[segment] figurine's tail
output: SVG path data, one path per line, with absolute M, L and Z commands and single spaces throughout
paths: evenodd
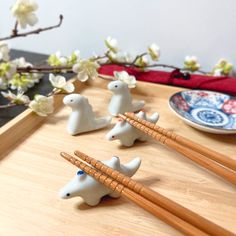
M 93 128 L 97 129 L 100 129 L 106 126 L 111 122 L 112 118 L 111 116 L 106 116 L 108 117 L 99 118 L 95 120 L 95 127 Z
M 141 110 L 145 104 L 145 101 L 141 100 L 142 101 L 137 101 L 132 103 L 132 108 L 134 113 L 135 112 Z
M 159 118 L 159 114 L 157 112 L 153 113 L 149 118 L 147 118 L 148 121 L 155 124 L 158 120 Z
M 134 175 L 138 169 L 141 163 L 141 159 L 137 157 L 137 158 L 134 159 L 130 162 L 124 165 L 121 165 L 122 173 L 123 173 L 128 176 L 130 176 L 130 177 Z

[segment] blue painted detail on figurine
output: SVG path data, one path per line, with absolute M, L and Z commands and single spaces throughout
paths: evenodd
M 77 172 L 77 175 L 83 175 L 84 173 L 84 171 L 80 170 Z

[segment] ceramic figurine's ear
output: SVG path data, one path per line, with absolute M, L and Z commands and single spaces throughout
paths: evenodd
M 159 114 L 156 112 L 154 113 L 147 119 L 149 122 L 156 123 L 157 122 L 159 118 Z
M 120 161 L 119 157 L 115 156 L 114 155 L 111 159 L 111 165 L 113 169 L 115 169 L 119 167 L 120 165 Z
M 145 119 L 146 121 L 146 113 L 144 111 L 140 111 L 137 113 L 137 117 L 139 117 L 141 119 Z
M 87 97 L 83 97 L 81 98 L 84 105 L 87 106 L 89 103 L 89 101 Z

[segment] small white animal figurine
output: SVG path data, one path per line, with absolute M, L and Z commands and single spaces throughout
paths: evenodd
M 113 129 L 108 132 L 106 136 L 106 140 L 107 138 L 109 141 L 116 140 L 120 140 L 121 144 L 128 147 L 133 145 L 135 141 L 135 140 L 146 141 L 147 139 L 147 135 L 137 129 L 131 125 L 126 121 L 119 121 L 113 128 Z M 153 113 L 152 116 L 148 117 L 147 117 L 145 112 L 141 111 L 136 115 L 136 116 L 142 119 L 144 119 L 152 123 L 156 123 L 158 121 L 159 117 L 158 113 Z
M 92 177 L 88 175 L 83 171 L 79 169 L 75 177 L 66 185 L 61 189 L 59 194 L 62 199 L 67 199 L 79 196 L 79 197 L 83 198 L 84 202 L 90 206 L 94 206 L 98 204 L 103 196 L 108 195 L 114 198 L 119 197 L 119 194 L 106 187 L 102 184 L 97 181 Z M 138 169 L 141 163 L 140 158 L 136 158 L 127 164 L 124 165 L 120 164 L 119 157 L 113 156 L 110 160 L 102 161 L 106 165 L 130 177 L 133 176 Z
M 71 113 L 68 121 L 67 130 L 69 134 L 74 135 L 81 133 L 95 130 L 100 129 L 108 125 L 111 121 L 112 117 L 108 116 L 109 117 L 97 118 L 96 118 L 91 105 L 89 103 L 88 98 L 84 97 L 79 94 L 72 94 L 65 96 L 63 100 L 64 104 L 72 108 L 72 113 Z
M 132 112 L 139 111 L 145 104 L 145 102 L 144 101 L 140 101 L 132 102 L 132 99 L 130 91 L 127 84 L 119 80 L 115 81 L 113 81 L 108 84 L 108 89 L 112 91 L 114 94 L 112 97 L 108 108 L 111 115 L 114 116 L 118 116 L 119 112 L 121 114 L 123 114 L 126 112 Z

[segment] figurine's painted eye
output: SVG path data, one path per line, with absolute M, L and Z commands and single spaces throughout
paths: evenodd
M 70 102 L 73 102 L 73 99 L 71 99 Z
M 119 85 L 115 85 L 115 88 L 119 87 L 117 86 Z
M 113 139 L 116 137 L 113 135 L 112 138 Z
M 83 175 L 84 173 L 84 171 L 80 170 L 77 172 L 77 175 Z
M 70 195 L 70 193 L 67 193 L 66 196 L 69 197 Z

